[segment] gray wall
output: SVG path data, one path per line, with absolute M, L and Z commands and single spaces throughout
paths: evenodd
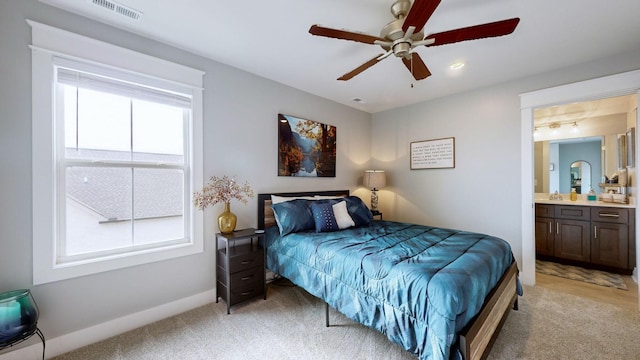
M 40 327 L 49 339 L 126 315 L 210 290 L 214 285 L 214 258 L 212 242 L 216 214 L 222 211 L 220 206 L 205 211 L 205 253 L 196 255 L 32 287 L 31 126 L 31 91 L 30 28 L 24 19 L 29 19 L 179 63 L 205 71 L 204 111 L 205 177 L 228 174 L 249 182 L 256 192 L 321 189 L 350 189 L 368 196 L 368 192 L 357 188 L 357 181 L 370 160 L 370 115 L 347 107 L 185 52 L 42 4 L 35 0 L 0 0 L 0 210 L 0 292 L 20 288 L 31 288 L 41 310 Z M 320 179 L 277 178 L 277 112 L 282 112 L 331 124 L 337 126 L 338 150 L 337 177 Z M 232 208 L 238 216 L 238 227 L 256 226 L 256 199 L 246 204 L 232 203 Z
M 521 198 L 521 129 L 520 94 L 537 90 L 638 69 L 640 65 L 640 48 L 627 53 L 593 62 L 509 82 L 379 113 L 373 115 L 372 134 L 372 167 L 387 170 L 390 175 L 389 186 L 379 192 L 381 209 L 386 218 L 482 232 L 502 237 L 510 242 L 517 261 L 522 262 L 521 218 L 523 205 Z M 410 141 L 455 137 L 455 169 L 410 170 L 408 154 Z

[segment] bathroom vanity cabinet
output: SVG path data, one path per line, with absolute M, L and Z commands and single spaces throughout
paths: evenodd
M 536 255 L 541 258 L 563 262 L 573 263 L 580 266 L 602 268 L 626 274 L 630 274 L 635 266 L 635 209 L 627 207 L 564 205 L 565 204 L 536 204 L 535 211 L 535 233 Z

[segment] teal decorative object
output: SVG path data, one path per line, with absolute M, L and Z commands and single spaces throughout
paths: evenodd
M 29 338 L 36 333 L 40 337 L 43 343 L 43 360 L 44 358 L 45 341 L 43 333 L 37 327 L 37 323 L 39 316 L 39 310 L 29 290 L 24 289 L 6 292 L 0 294 L 0 350 L 14 345 Z

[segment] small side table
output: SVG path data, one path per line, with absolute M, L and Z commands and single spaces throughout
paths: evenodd
M 379 216 L 379 220 L 382 220 L 382 213 L 379 211 L 372 211 L 372 213 L 373 217 L 378 216 Z
M 265 261 L 264 240 L 264 233 L 256 233 L 254 228 L 235 231 L 229 234 L 216 233 L 216 246 L 217 262 L 216 291 L 217 295 L 216 304 L 219 296 L 227 303 L 227 314 L 230 314 L 230 306 L 263 295 L 266 301 Z M 219 248 L 219 242 L 223 242 L 223 247 Z

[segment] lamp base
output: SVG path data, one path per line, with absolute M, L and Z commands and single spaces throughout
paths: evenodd
M 373 188 L 371 194 L 371 211 L 374 212 L 378 212 L 378 200 L 377 189 Z

